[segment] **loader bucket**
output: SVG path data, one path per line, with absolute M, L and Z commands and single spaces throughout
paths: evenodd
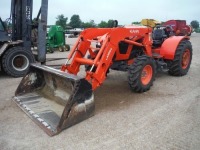
M 90 83 L 86 80 L 77 76 L 67 73 L 45 66 L 36 64 L 32 64 L 28 73 L 24 76 L 15 93 L 15 97 L 13 99 L 20 108 L 37 124 L 49 135 L 51 136 L 55 135 L 59 133 L 63 130 L 90 117 L 94 115 L 94 100 L 93 96 L 92 87 Z

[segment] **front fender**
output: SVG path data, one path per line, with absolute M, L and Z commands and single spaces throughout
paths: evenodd
M 189 37 L 185 36 L 173 36 L 168 38 L 163 42 L 163 43 L 160 50 L 160 55 L 162 55 L 164 59 L 166 59 L 173 60 L 174 58 L 175 53 L 178 46 L 180 42 L 181 41 L 185 39 L 185 40 L 189 40 Z
M 10 41 L 3 44 L 0 48 L 0 56 L 3 55 L 4 52 L 11 46 L 13 46 L 23 44 L 23 41 L 22 40 L 19 40 L 15 41 Z

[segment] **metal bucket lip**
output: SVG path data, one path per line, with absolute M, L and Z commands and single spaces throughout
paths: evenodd
M 51 67 L 48 67 L 48 66 L 35 63 L 32 63 L 30 66 L 30 70 L 29 70 L 30 72 L 32 68 L 35 69 L 33 68 L 38 68 L 42 70 L 43 71 L 51 73 L 59 76 L 65 78 L 67 77 L 68 79 L 72 79 L 76 81 L 79 80 L 84 79 L 81 77 L 76 75 L 61 71 L 62 70 L 55 69 Z
M 58 131 L 56 130 L 58 129 L 54 129 L 47 123 L 36 114 L 34 113 L 36 112 L 34 112 L 25 105 L 21 103 L 21 101 L 17 96 L 13 96 L 15 97 L 12 97 L 12 99 L 21 109 L 22 110 L 26 113 L 25 114 L 29 116 L 29 119 L 30 117 L 33 122 L 34 122 L 41 128 L 50 136 L 52 136 L 56 135 Z

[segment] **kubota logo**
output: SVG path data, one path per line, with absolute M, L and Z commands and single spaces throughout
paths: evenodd
M 130 33 L 139 33 L 139 30 L 135 30 L 134 29 L 130 30 Z

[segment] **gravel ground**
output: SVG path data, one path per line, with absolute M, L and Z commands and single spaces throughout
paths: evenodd
M 180 77 L 173 77 L 163 73 L 158 73 L 153 86 L 150 91 L 142 94 L 131 93 L 127 81 L 127 74 L 122 72 L 111 71 L 103 85 L 95 91 L 95 99 L 96 107 L 95 116 L 84 121 L 62 132 L 58 136 L 50 137 L 34 123 L 31 120 L 11 99 L 21 79 L 22 78 L 12 78 L 1 73 L 0 77 L 0 150 L 38 150 L 42 149 L 53 150 L 108 149 L 121 149 L 153 149 L 162 149 L 199 150 L 200 146 L 200 80 L 199 76 L 200 72 L 200 48 L 199 44 L 200 38 L 200 34 L 195 33 L 191 35 L 191 40 L 193 47 L 193 58 L 190 70 L 186 76 Z M 56 52 L 52 54 L 48 54 L 48 58 L 57 57 L 65 57 L 68 52 Z M 60 64 L 66 62 L 64 60 L 53 62 L 49 62 L 46 64 Z M 66 39 L 70 45 L 73 45 L 75 39 Z

